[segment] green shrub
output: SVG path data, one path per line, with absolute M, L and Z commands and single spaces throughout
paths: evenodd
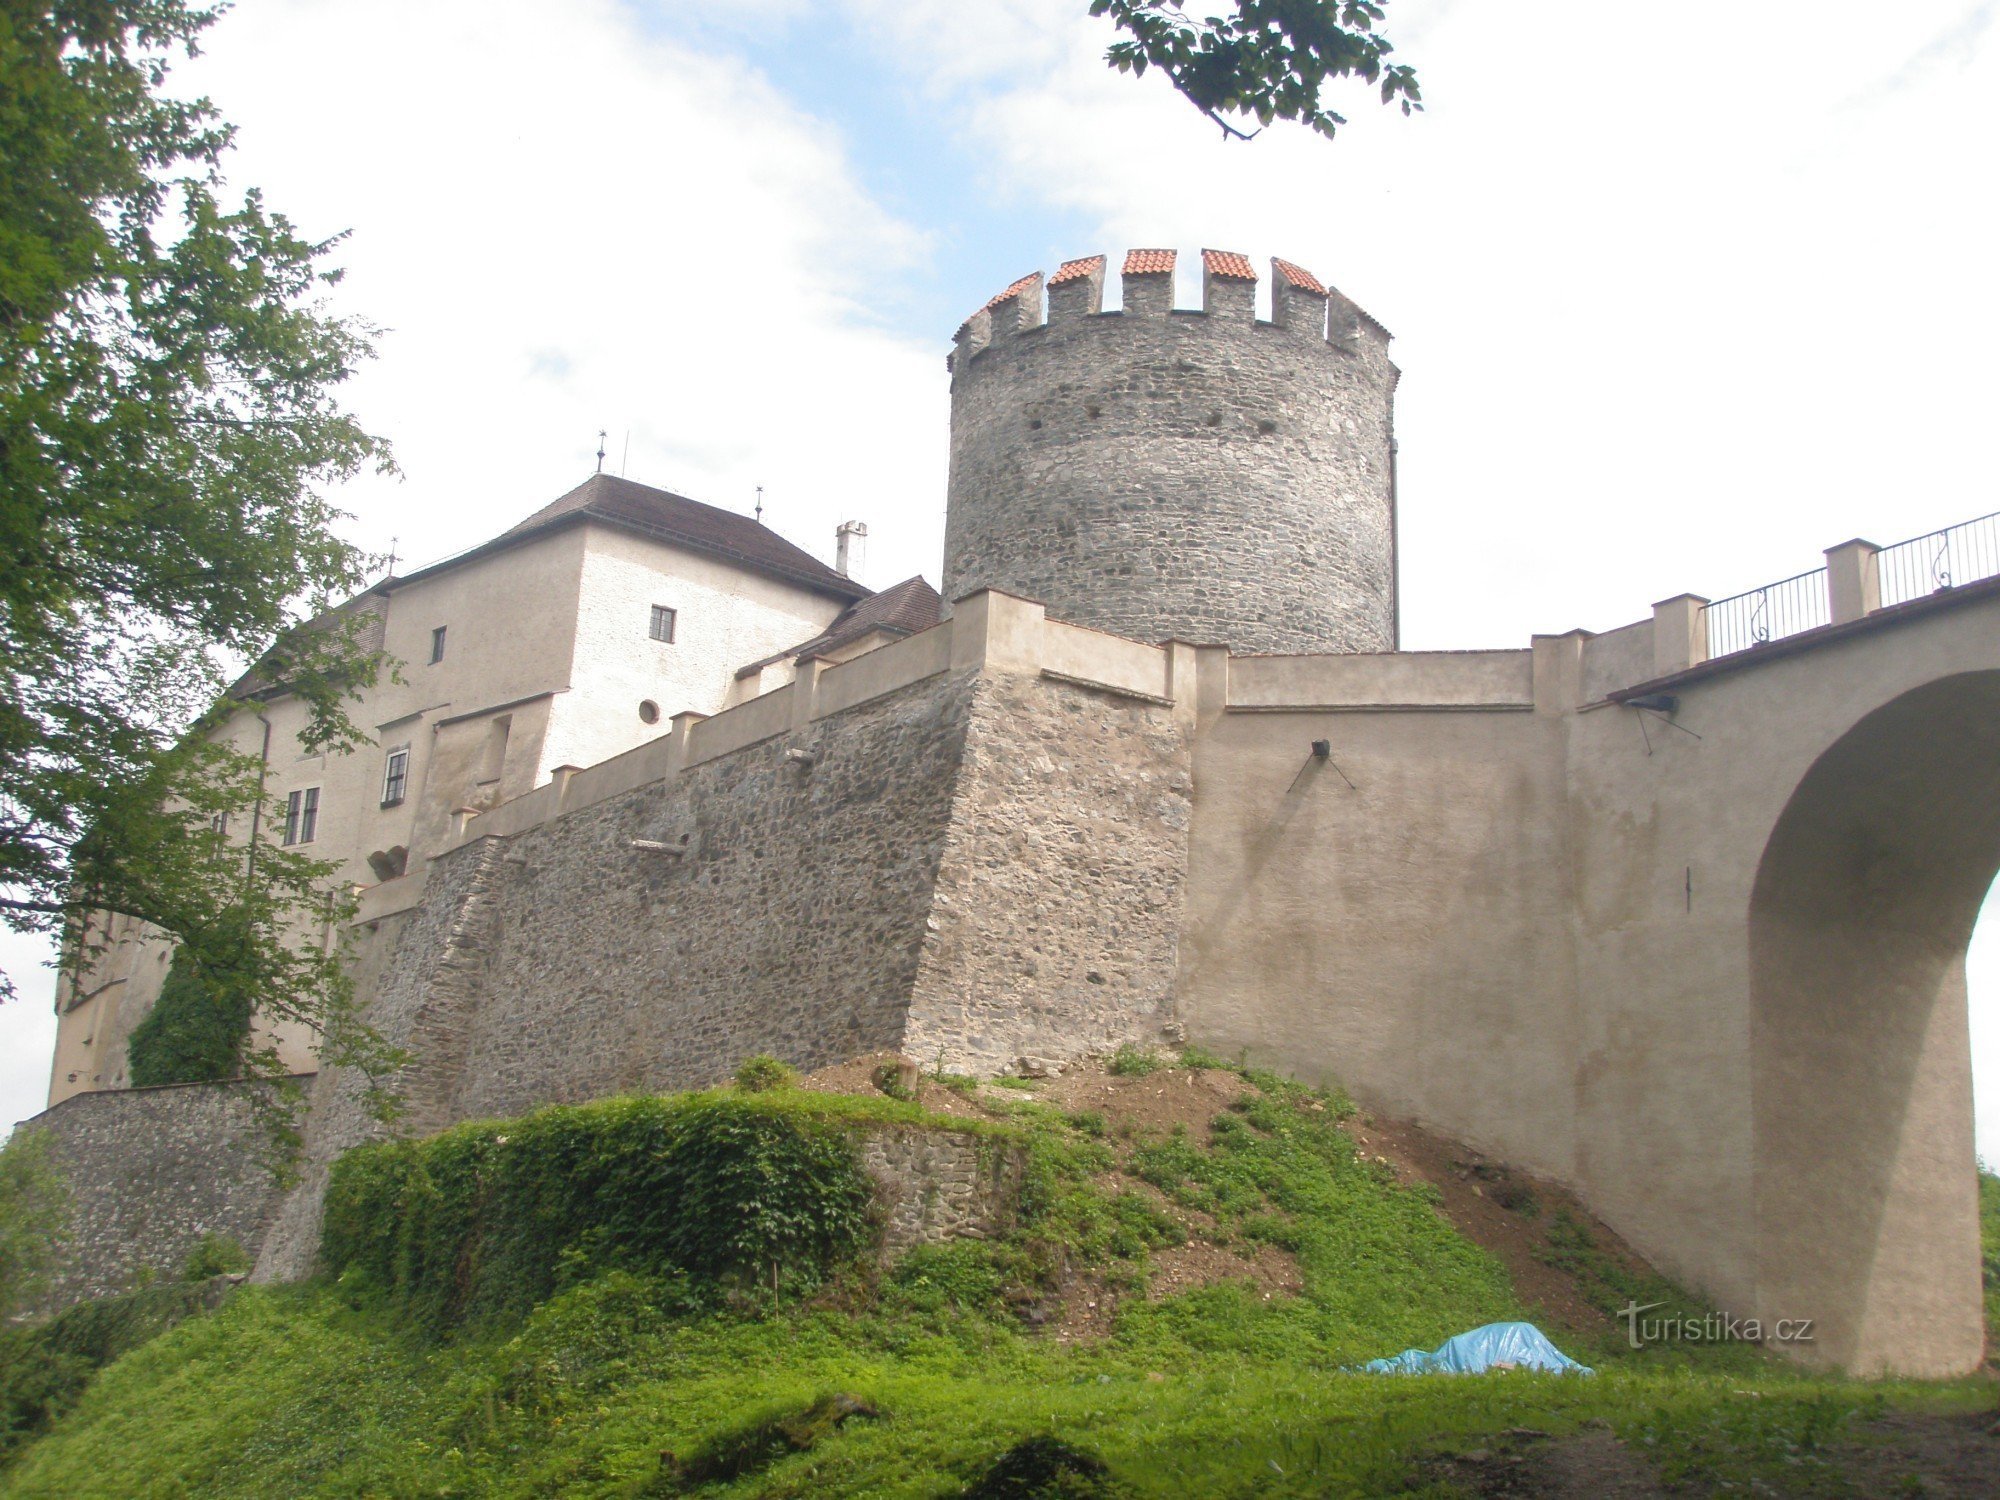
M 1182 1049 L 1179 1059 L 1180 1066 L 1192 1070 L 1212 1070 L 1239 1071 L 1238 1065 L 1230 1060 L 1197 1045 L 1191 1044 Z
M 0 1458 L 42 1431 L 77 1400 L 97 1370 L 218 1301 L 210 1288 L 185 1285 L 163 1285 L 77 1304 L 43 1324 L 0 1329 Z
M 0 1318 L 26 1306 L 41 1289 L 59 1254 L 59 1238 L 68 1218 L 68 1190 L 51 1158 L 52 1138 L 43 1130 L 19 1127 L 0 1148 Z
M 248 1254 L 238 1242 L 226 1236 L 209 1234 L 191 1251 L 183 1264 L 180 1280 L 190 1283 L 201 1282 L 220 1275 L 248 1272 L 251 1264 Z
M 760 1093 L 794 1084 L 798 1076 L 796 1070 L 773 1056 L 766 1054 L 758 1054 L 744 1060 L 738 1067 L 734 1076 L 737 1087 L 745 1092 Z
M 516 1121 L 461 1126 L 424 1142 L 381 1143 L 350 1151 L 335 1164 L 329 1184 L 323 1240 L 324 1261 L 337 1273 L 357 1269 L 432 1332 L 488 1314 L 521 1314 L 559 1288 L 610 1268 L 661 1278 L 684 1274 L 698 1288 L 808 1290 L 873 1241 L 873 1193 L 839 1109 L 823 1109 L 824 1096 L 765 1093 L 634 1098 L 547 1109 Z
M 212 1081 L 238 1076 L 243 1047 L 250 1033 L 252 998 L 248 988 L 235 982 L 225 966 L 201 963 L 187 947 L 177 950 L 154 1005 L 127 1040 L 131 1082 L 136 1086 Z
M 906 1253 L 891 1270 L 887 1283 L 907 1306 L 927 1310 L 985 1310 L 995 1304 L 1003 1289 L 1004 1278 L 987 1247 L 976 1243 L 920 1244 Z
M 1114 1054 L 1108 1066 L 1108 1071 L 1115 1076 L 1144 1076 L 1157 1070 L 1165 1064 L 1157 1053 L 1126 1042 L 1120 1046 Z

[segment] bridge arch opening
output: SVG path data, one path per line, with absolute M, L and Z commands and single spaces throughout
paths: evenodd
M 1757 1232 L 1757 1316 L 1764 1320 L 1814 1318 L 1811 1340 L 1790 1347 L 1807 1361 L 1859 1371 L 1943 1376 L 1976 1368 L 1983 1346 L 1965 953 L 2000 866 L 2000 670 L 1954 674 L 1906 692 L 1864 716 L 1816 760 L 1789 799 L 1763 851 L 1751 897 L 1750 925 L 1753 1163 Z

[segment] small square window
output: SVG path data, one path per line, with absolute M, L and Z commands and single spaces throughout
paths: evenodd
M 403 803 L 406 794 L 410 751 L 406 746 L 390 751 L 386 761 L 381 804 L 385 809 Z
M 675 638 L 676 611 L 670 607 L 655 605 L 651 607 L 649 635 L 652 640 L 671 644 Z
M 431 637 L 431 652 L 429 660 L 431 664 L 436 664 L 444 660 L 447 628 L 442 625 L 433 629 Z
M 292 792 L 288 795 L 282 844 L 289 845 L 312 843 L 315 838 L 320 789 L 313 787 Z

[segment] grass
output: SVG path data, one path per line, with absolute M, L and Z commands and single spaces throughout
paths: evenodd
M 1571 1350 L 1600 1363 L 1594 1379 L 1516 1374 L 1438 1379 L 1363 1376 L 1342 1368 L 1521 1311 L 1501 1267 L 1432 1212 L 1430 1196 L 1362 1162 L 1338 1124 L 1346 1102 L 1259 1075 L 1259 1088 L 1202 1132 L 1136 1142 L 1128 1156 L 1149 1190 L 1107 1185 L 1118 1148 L 1092 1126 L 1025 1097 L 1011 1104 L 1003 1133 L 1027 1144 L 1023 1223 L 1000 1240 L 920 1247 L 881 1273 L 857 1266 L 808 1298 L 761 1306 L 690 1304 L 674 1280 L 609 1269 L 560 1290 L 522 1317 L 428 1335 L 366 1278 L 240 1291 L 220 1312 L 179 1325 L 110 1365 L 57 1426 L 0 1475 L 9 1496 L 243 1495 L 510 1496 L 941 1496 L 961 1493 L 1010 1450 L 1078 1453 L 1106 1464 L 1117 1495 L 1382 1495 L 1420 1484 L 1425 1453 L 1482 1446 L 1514 1427 L 1562 1433 L 1603 1421 L 1671 1478 L 1701 1489 L 1760 1482 L 1783 1494 L 1835 1483 L 1826 1446 L 1852 1422 L 1888 1408 L 1961 1412 L 1991 1402 L 1985 1386 L 1860 1383 L 1806 1375 L 1747 1351 Z M 1016 1313 L 1080 1273 L 1134 1286 L 1185 1232 L 1155 1190 L 1243 1250 L 1276 1243 L 1296 1254 L 1304 1292 L 1268 1300 L 1247 1280 L 1123 1305 L 1109 1339 L 1071 1347 L 1034 1332 Z M 757 1097 L 795 1109 L 782 1088 Z M 1587 1272 L 1594 1247 L 1569 1245 Z

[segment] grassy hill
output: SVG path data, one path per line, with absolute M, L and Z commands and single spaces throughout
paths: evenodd
M 367 1148 L 342 1160 L 330 1198 L 323 1278 L 300 1288 L 248 1288 L 116 1358 L 0 1472 L 7 1496 L 576 1496 L 1637 1494 L 1761 1485 L 1764 1493 L 1949 1494 L 1996 1471 L 1990 1385 L 1861 1383 L 1806 1376 L 1745 1346 L 1630 1349 L 1612 1313 L 1629 1298 L 1690 1305 L 1557 1191 L 1391 1122 L 1363 1119 L 1345 1099 L 1197 1056 L 1170 1062 L 1126 1054 L 1109 1068 L 1002 1086 L 931 1080 L 916 1090 L 858 1064 L 800 1086 L 609 1102 L 457 1129 L 431 1142 Z M 1021 1210 L 1009 1230 L 878 1261 L 853 1136 L 866 1129 L 952 1130 L 1024 1159 Z M 1382 1377 L 1347 1368 L 1496 1319 L 1533 1318 L 1597 1376 Z M 0 1387 L 33 1378 L 38 1345 L 16 1337 Z

